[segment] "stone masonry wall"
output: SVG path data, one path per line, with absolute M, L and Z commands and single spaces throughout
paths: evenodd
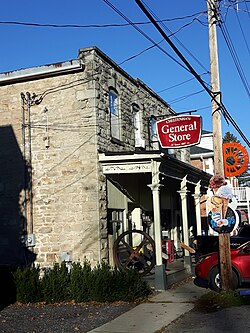
M 85 72 L 76 74 L 71 74 L 5 86 L 0 88 L 0 121 L 3 127 L 9 126 L 13 129 L 14 135 L 17 141 L 17 145 L 23 155 L 22 114 L 20 93 L 24 92 L 26 97 L 26 91 L 43 97 L 39 104 L 31 106 L 31 130 L 33 197 L 33 232 L 36 237 L 36 245 L 33 249 L 36 255 L 36 262 L 42 266 L 48 266 L 65 258 L 75 261 L 83 261 L 85 257 L 95 263 L 100 262 L 100 246 L 99 239 L 100 235 L 99 220 L 99 180 L 97 160 L 96 133 L 96 115 L 92 112 L 95 99 L 95 93 L 90 80 L 86 81 Z M 6 192 L 11 181 L 6 174 L 3 186 Z M 26 160 L 29 154 L 28 139 L 28 131 L 26 127 Z M 25 229 L 31 230 L 29 213 Z

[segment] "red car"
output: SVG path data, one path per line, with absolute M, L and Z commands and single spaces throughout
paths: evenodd
M 250 283 L 250 240 L 237 248 L 231 250 L 231 255 L 233 278 L 233 283 L 235 288 L 241 287 L 243 283 Z M 196 277 L 207 283 L 208 287 L 216 291 L 220 291 L 221 289 L 220 275 L 219 271 L 218 252 L 214 252 L 200 257 L 198 263 L 196 264 L 195 271 Z

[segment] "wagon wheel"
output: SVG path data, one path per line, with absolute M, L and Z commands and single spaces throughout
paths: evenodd
M 223 152 L 224 166 L 225 176 L 227 177 L 231 177 L 239 175 L 243 173 L 248 167 L 249 162 L 249 158 L 248 153 L 245 147 L 244 148 L 241 144 L 234 142 L 230 142 L 228 143 L 224 143 L 223 146 Z
M 150 272 L 155 265 L 155 244 L 153 239 L 149 235 L 142 231 L 138 230 L 131 230 L 123 233 L 118 237 L 114 243 L 113 251 L 114 255 L 114 260 L 115 264 L 118 269 L 129 268 L 136 269 L 141 275 L 145 275 Z

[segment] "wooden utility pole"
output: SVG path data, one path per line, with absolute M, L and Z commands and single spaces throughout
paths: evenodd
M 219 71 L 218 60 L 217 37 L 216 27 L 217 17 L 217 7 L 218 3 L 217 0 L 207 0 L 208 15 L 209 35 L 210 62 L 211 82 L 211 87 L 214 98 L 212 100 L 212 123 L 213 133 L 214 155 L 214 174 L 219 175 L 224 177 L 223 153 L 222 146 L 222 134 L 221 121 L 220 98 L 221 98 L 220 91 Z M 220 268 L 222 288 L 224 290 L 229 290 L 233 288 L 232 279 L 232 270 L 230 246 L 230 233 L 219 233 L 219 248 Z

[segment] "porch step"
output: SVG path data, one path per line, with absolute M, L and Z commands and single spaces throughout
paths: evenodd
M 168 269 L 166 270 L 167 278 L 167 288 L 168 288 L 175 283 L 177 283 L 183 280 L 192 275 L 192 273 L 188 273 L 186 269 L 183 267 L 179 267 L 176 269 Z M 155 275 L 156 274 L 152 273 L 142 278 L 148 283 L 148 284 L 153 290 L 155 287 Z
M 193 275 L 192 274 L 187 272 L 187 271 L 184 267 L 183 269 L 173 272 L 170 273 L 170 275 L 167 271 L 167 288 L 168 288 L 175 283 L 177 283 L 184 280 L 185 279 L 189 276 Z

